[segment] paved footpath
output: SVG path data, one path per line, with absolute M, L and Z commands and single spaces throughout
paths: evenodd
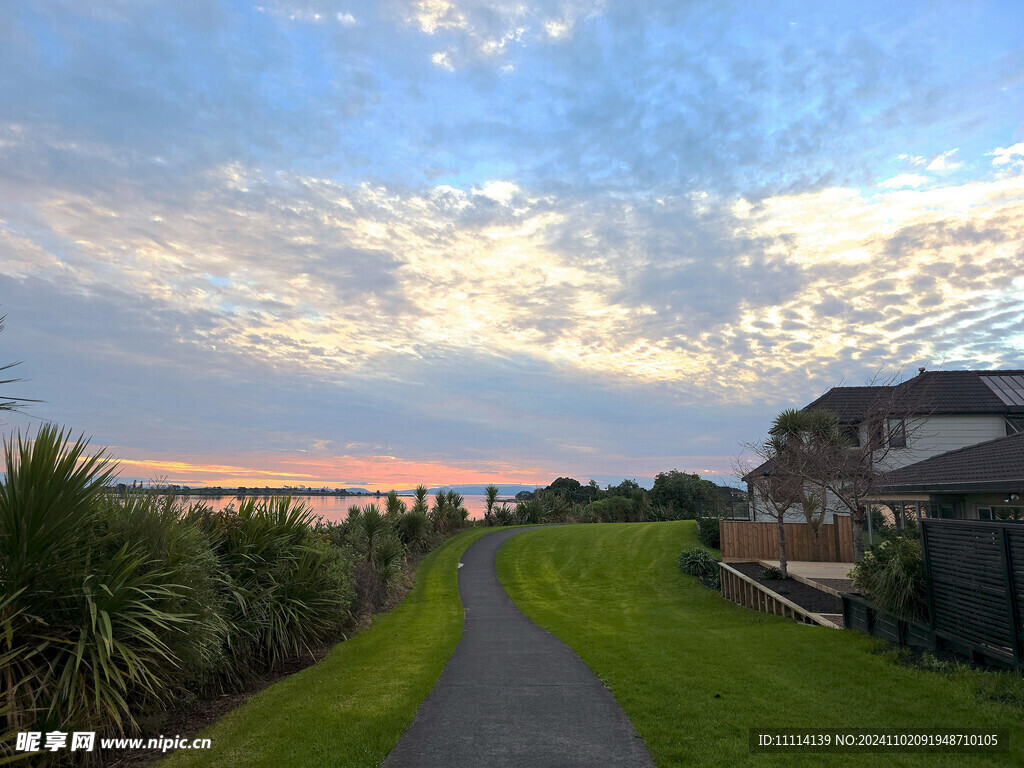
M 517 609 L 498 581 L 494 562 L 500 545 L 526 529 L 513 529 L 485 535 L 465 551 L 457 580 L 465 613 L 462 637 L 434 687 L 420 707 L 414 719 L 384 763 L 384 768 L 560 768 L 574 766 L 593 768 L 654 768 L 646 747 L 607 688 L 571 649 L 527 618 Z

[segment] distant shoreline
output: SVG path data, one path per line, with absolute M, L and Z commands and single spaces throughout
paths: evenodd
M 169 488 L 137 486 L 134 491 L 156 491 L 162 493 L 183 496 L 202 496 L 213 497 L 236 496 L 319 496 L 352 497 L 369 497 L 386 496 L 388 492 L 355 492 L 321 491 L 305 489 L 271 488 L 267 489 L 247 488 L 242 490 L 226 488 L 205 488 L 201 489 L 179 488 Z M 107 486 L 107 491 L 119 493 L 133 490 L 131 486 Z M 400 498 L 416 498 L 413 493 L 398 493 Z
M 281 496 L 304 497 L 371 498 L 385 498 L 389 493 L 382 491 L 377 492 L 371 491 L 358 492 L 350 491 L 323 491 L 303 489 L 272 488 L 268 489 L 244 488 L 241 493 L 239 489 L 219 488 L 203 488 L 199 489 L 175 487 L 165 488 L 136 486 L 134 492 L 153 491 L 162 494 L 194 497 L 215 498 L 232 497 L 236 498 Z M 130 486 L 107 486 L 106 491 L 113 493 L 122 493 L 134 490 Z M 402 499 L 416 499 L 415 493 L 407 491 L 396 494 Z M 495 500 L 499 503 L 515 503 L 515 497 L 502 497 Z M 485 494 L 459 494 L 463 496 L 481 496 Z M 432 499 L 434 492 L 428 494 L 428 500 Z

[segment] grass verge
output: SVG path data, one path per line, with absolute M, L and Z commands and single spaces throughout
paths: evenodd
M 474 528 L 455 536 L 420 562 L 415 586 L 394 611 L 376 618 L 369 628 L 335 647 L 323 661 L 267 688 L 199 734 L 212 740 L 212 750 L 178 751 L 159 764 L 163 768 L 249 766 L 281 767 L 294 766 L 378 766 L 399 738 L 441 672 L 461 634 L 463 615 L 457 587 L 457 565 L 463 552 L 474 541 L 497 528 Z
M 805 625 L 738 607 L 679 571 L 675 560 L 682 549 L 698 545 L 693 522 L 565 526 L 528 532 L 510 539 L 498 552 L 497 567 L 500 580 L 521 611 L 571 646 L 609 687 L 648 746 L 658 766 L 903 765 L 951 766 L 1024 764 L 1024 734 L 1021 675 L 974 670 L 960 665 L 944 673 L 897 664 L 880 641 L 850 632 Z M 750 754 L 747 735 L 750 727 L 863 728 L 981 728 L 1009 730 L 1010 754 Z

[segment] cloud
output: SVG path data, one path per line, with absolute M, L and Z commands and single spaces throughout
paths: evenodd
M 860 24 L 843 5 L 817 5 L 792 26 L 772 11 L 706 3 L 611 3 L 436 0 L 366 6 L 315 0 L 265 1 L 262 10 L 205 3 L 137 6 L 115 2 L 23 4 L 0 12 L 0 253 L 8 338 L 26 334 L 14 358 L 52 349 L 55 357 L 32 374 L 58 417 L 88 428 L 141 461 L 162 446 L 187 464 L 190 447 L 207 446 L 202 464 L 270 468 L 272 455 L 352 444 L 345 454 L 458 467 L 488 461 L 556 471 L 650 474 L 667 466 L 720 466 L 760 420 L 844 378 L 860 382 L 866 371 L 925 363 L 1007 365 L 1020 358 L 1021 158 L 1012 108 L 1021 95 L 1020 55 L 983 8 L 957 39 L 948 37 L 949 11 L 935 6 Z M 259 463 L 234 455 L 232 445 L 263 452 Z
M 454 67 L 447 52 L 435 52 L 431 58 L 432 63 L 436 66 L 449 71 L 453 71 Z
M 1008 147 L 1001 147 L 997 148 L 991 153 L 993 156 L 992 164 L 995 166 L 1001 166 L 1013 164 L 1020 164 L 1022 161 L 1016 158 L 1024 158 L 1024 141 Z
M 953 185 L 891 189 L 868 195 L 843 187 L 749 201 L 705 193 L 683 197 L 645 195 L 549 196 L 500 179 L 466 191 L 445 184 L 426 189 L 347 183 L 232 164 L 213 169 L 192 187 L 155 196 L 145 189 L 87 195 L 57 188 L 35 201 L 36 227 L 19 231 L 3 228 L 19 276 L 74 282 L 78 290 L 97 290 L 115 274 L 122 287 L 176 312 L 203 318 L 192 330 L 196 344 L 321 376 L 400 377 L 404 362 L 482 348 L 497 356 L 523 356 L 597 376 L 651 382 L 682 382 L 721 401 L 755 398 L 766 376 L 801 386 L 793 371 L 853 359 L 891 366 L 947 353 L 937 333 L 967 306 L 997 308 L 1012 300 L 1016 278 L 1009 267 L 1022 244 L 1023 175 Z M 1000 336 L 993 336 L 985 356 L 1013 355 Z M 61 258 L 37 259 L 59 242 Z M 832 296 L 863 314 L 829 305 Z M 888 330 L 898 320 L 904 332 Z
M 928 178 L 918 174 L 900 174 L 882 182 L 882 186 L 887 188 L 894 189 L 909 187 L 918 187 L 927 182 Z
M 601 15 L 606 3 L 585 3 L 574 0 L 559 0 L 555 2 L 526 3 L 486 0 L 413 0 L 407 7 L 404 20 L 429 37 L 446 40 L 449 46 L 444 67 L 452 70 L 472 65 L 500 62 L 513 51 L 534 40 L 551 43 L 568 41 L 576 24 L 583 20 Z M 500 67 L 505 71 L 511 71 L 515 66 L 501 62 Z
M 929 159 L 928 165 L 926 166 L 926 170 L 933 171 L 957 170 L 962 164 L 952 159 L 959 149 L 953 149 L 936 155 Z

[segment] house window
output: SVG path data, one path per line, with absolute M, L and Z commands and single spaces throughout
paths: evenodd
M 957 505 L 954 503 L 938 502 L 931 502 L 929 510 L 929 517 L 945 519 L 956 519 L 958 516 L 957 511 Z
M 906 448 L 907 444 L 906 423 L 904 419 L 890 419 L 888 423 L 889 429 L 889 444 L 890 448 Z
M 992 512 L 991 508 L 987 507 L 979 507 L 977 510 L 978 515 L 978 519 L 983 520 L 992 520 Z
M 999 506 L 993 506 L 991 509 L 993 519 L 1002 520 L 1021 520 L 1021 507 Z
M 854 424 L 855 425 L 843 425 L 842 430 L 843 434 L 848 441 L 851 447 L 860 447 L 860 437 L 859 426 Z
M 881 419 L 875 418 L 868 422 L 868 442 L 869 446 L 872 451 L 882 448 L 885 444 L 885 436 L 884 423 Z

